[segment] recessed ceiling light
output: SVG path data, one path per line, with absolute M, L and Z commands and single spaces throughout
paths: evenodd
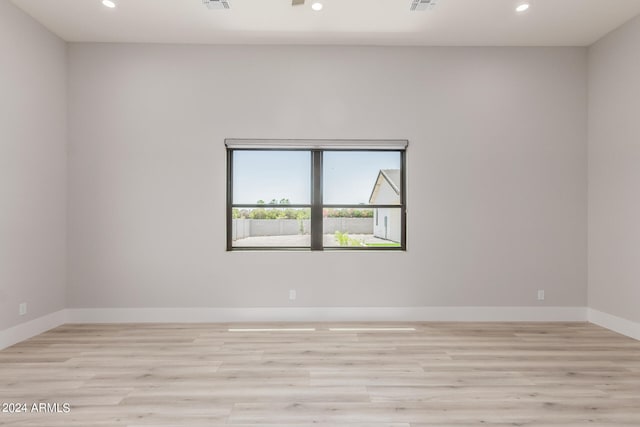
M 525 2 L 521 2 L 517 5 L 516 10 L 519 13 L 527 11 L 530 7 L 530 3 L 526 1 Z
M 322 3 L 318 2 L 316 2 L 311 5 L 313 6 L 311 6 L 314 11 L 320 11 L 324 8 L 323 7 Z
M 116 6 L 116 4 L 111 0 L 102 0 L 102 4 L 107 7 L 110 8 L 115 8 Z

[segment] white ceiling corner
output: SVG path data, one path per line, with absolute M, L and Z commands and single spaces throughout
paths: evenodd
M 432 11 L 409 12 L 411 0 L 322 0 L 324 7 L 321 12 L 313 12 L 310 7 L 311 0 L 304 6 L 291 7 L 291 0 L 230 0 L 231 10 L 210 10 L 199 0 L 116 0 L 116 9 L 105 8 L 99 0 L 12 0 L 15 4 L 62 38 L 71 42 L 130 42 L 216 44 L 320 44 L 365 45 L 452 46 L 586 46 L 640 13 L 640 0 L 532 0 L 532 8 L 522 15 L 515 12 L 516 0 L 441 0 Z

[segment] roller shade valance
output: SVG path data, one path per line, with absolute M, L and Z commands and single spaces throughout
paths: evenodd
M 225 140 L 226 147 L 232 149 L 306 149 L 310 150 L 314 149 L 331 150 L 406 150 L 408 144 L 408 140 L 333 140 L 311 139 L 292 139 L 288 140 L 280 139 L 234 139 L 230 138 Z

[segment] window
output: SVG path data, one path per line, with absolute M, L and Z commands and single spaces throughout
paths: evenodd
M 333 250 L 338 249 L 361 250 L 404 250 L 406 246 L 405 157 L 407 141 L 326 141 L 226 140 L 227 152 L 227 250 L 281 249 Z

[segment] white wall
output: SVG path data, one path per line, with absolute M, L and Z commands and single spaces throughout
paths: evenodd
M 237 47 L 87 44 L 69 45 L 70 189 L 68 306 L 73 307 L 237 307 L 290 305 L 287 289 L 298 289 L 297 306 L 496 306 L 586 306 L 587 104 L 586 48 L 475 48 Z M 227 137 L 254 138 L 403 138 L 410 140 L 408 155 L 408 253 L 225 252 L 225 155 L 223 139 Z M 547 301 L 536 302 L 536 289 L 546 288 Z
M 589 49 L 589 293 L 589 307 L 635 322 L 640 322 L 640 110 L 640 16 L 601 40 Z
M 7 328 L 64 308 L 66 279 L 66 76 L 66 44 L 50 33 L 7 0 L 0 0 L 0 331 Z M 27 301 L 28 313 L 24 316 L 18 316 L 18 304 Z

